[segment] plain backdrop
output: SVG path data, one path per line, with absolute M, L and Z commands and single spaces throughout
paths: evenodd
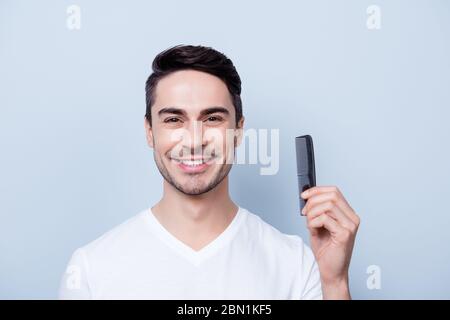
M 162 194 L 162 179 L 154 163 L 152 151 L 146 144 L 143 126 L 145 107 L 144 86 L 154 55 L 176 44 L 197 44 L 210 46 L 230 56 L 242 77 L 242 95 L 246 129 L 278 129 L 280 137 L 279 172 L 275 175 L 260 175 L 261 164 L 235 165 L 230 174 L 230 193 L 238 204 L 259 215 L 284 233 L 296 234 L 309 241 L 304 218 L 299 215 L 294 142 L 294 136 L 308 134 L 314 137 L 318 185 L 337 185 L 362 220 L 351 264 L 351 290 L 354 299 L 450 298 L 450 208 L 449 130 L 450 106 L 450 3 L 446 1 L 239 1 L 235 0 L 219 1 L 34 1 L 0 0 L 0 298 L 55 299 L 60 278 L 73 251 L 159 200 Z M 70 30 L 67 26 L 67 7 L 77 5 L 81 10 L 81 30 Z M 367 28 L 367 7 L 377 4 L 381 11 L 381 30 Z M 369 290 L 367 268 L 373 264 L 380 269 L 381 289 Z

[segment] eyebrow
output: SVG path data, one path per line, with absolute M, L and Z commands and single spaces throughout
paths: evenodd
M 200 116 L 203 116 L 215 113 L 222 113 L 226 115 L 230 115 L 228 114 L 230 113 L 226 108 L 218 106 L 214 106 L 203 110 L 200 112 Z M 169 114 L 186 115 L 186 114 L 185 110 L 180 108 L 174 107 L 165 107 L 158 111 L 158 116 L 162 116 L 164 114 Z

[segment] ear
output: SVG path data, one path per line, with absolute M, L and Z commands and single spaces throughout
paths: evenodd
M 240 120 L 238 122 L 236 129 L 237 131 L 235 137 L 236 137 L 235 142 L 235 147 L 237 147 L 241 144 L 243 136 L 243 130 L 245 118 L 243 115 Z
M 152 128 L 149 122 L 145 116 L 144 117 L 144 126 L 146 135 L 147 143 L 150 148 L 154 148 L 153 139 L 153 133 Z

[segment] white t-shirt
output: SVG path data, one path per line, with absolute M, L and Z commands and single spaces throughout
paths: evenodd
M 180 241 L 162 226 L 149 208 L 139 213 L 92 242 L 74 252 L 61 281 L 59 295 L 59 299 L 267 299 L 322 299 L 322 294 L 319 270 L 311 250 L 299 236 L 284 234 L 245 208 L 239 207 L 237 214 L 225 230 L 209 244 L 197 251 Z

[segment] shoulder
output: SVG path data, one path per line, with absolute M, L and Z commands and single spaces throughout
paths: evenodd
M 88 258 L 103 256 L 120 251 L 125 251 L 133 245 L 133 243 L 137 243 L 145 230 L 144 221 L 147 210 L 143 210 L 111 229 L 92 241 L 78 248 L 75 252 L 83 253 Z
M 265 221 L 259 216 L 245 209 L 247 219 L 245 228 L 249 243 L 251 243 L 252 250 L 258 249 L 259 261 L 266 261 L 265 265 L 274 273 L 274 278 L 281 279 L 279 286 L 283 283 L 290 288 L 290 297 L 293 299 L 322 299 L 319 269 L 313 253 L 310 248 L 299 235 L 289 234 L 284 233 L 272 225 Z
M 247 222 L 246 225 L 247 232 L 254 235 L 259 243 L 263 246 L 266 251 L 271 252 L 275 252 L 284 256 L 296 258 L 300 258 L 300 262 L 305 263 L 305 262 L 312 263 L 314 262 L 314 255 L 309 247 L 299 235 L 284 233 L 269 223 L 264 220 L 258 215 L 244 208 Z
M 61 280 L 59 291 L 59 299 L 90 299 L 95 296 L 95 290 L 97 280 L 101 278 L 105 270 L 111 271 L 114 266 L 120 265 L 120 259 L 124 258 L 128 252 L 137 247 L 145 233 L 145 217 L 146 209 L 142 211 L 109 230 L 94 240 L 77 248 L 72 254 Z

